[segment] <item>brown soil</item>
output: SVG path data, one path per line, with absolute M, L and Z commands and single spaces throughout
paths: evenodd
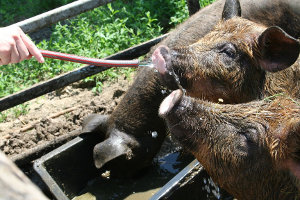
M 110 114 L 118 103 L 125 92 L 134 79 L 132 78 L 128 79 L 123 76 L 114 81 L 109 83 L 104 83 L 104 85 L 102 93 L 95 95 L 90 88 L 83 88 L 80 82 L 74 84 L 57 91 L 48 94 L 30 101 L 29 104 L 29 112 L 25 115 L 18 117 L 17 119 L 13 117 L 9 117 L 6 122 L 0 123 L 0 150 L 2 151 L 10 157 L 14 156 L 39 145 L 55 139 L 56 138 L 62 135 L 67 134 L 74 130 L 81 128 L 82 119 L 91 113 Z

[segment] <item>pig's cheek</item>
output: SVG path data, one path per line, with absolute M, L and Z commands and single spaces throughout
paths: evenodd
M 191 152 L 198 152 L 199 147 L 200 143 L 195 135 L 191 135 L 190 133 L 195 133 L 195 131 L 193 130 L 186 130 L 180 122 L 177 124 L 172 126 L 172 127 L 170 130 L 171 133 L 173 138 L 179 142 L 185 149 Z
M 191 145 L 190 144 L 191 139 L 187 134 L 186 135 L 187 131 L 178 126 L 174 126 L 171 131 L 172 135 L 184 148 L 189 149 L 190 149 Z
M 187 96 L 190 96 L 196 98 L 202 98 L 206 99 L 206 97 L 210 94 L 212 90 L 211 85 L 208 80 L 200 79 L 200 78 L 198 79 L 190 80 L 188 83 L 186 88 Z

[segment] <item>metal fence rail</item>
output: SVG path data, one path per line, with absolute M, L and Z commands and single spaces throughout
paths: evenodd
M 13 25 L 19 26 L 25 33 L 29 33 L 50 25 L 55 23 L 75 16 L 79 14 L 90 10 L 108 3 L 113 1 L 115 0 L 79 0 L 60 7 L 41 14 L 25 20 L 17 23 Z
M 58 76 L 48 80 L 44 82 L 39 83 L 29 88 L 13 94 L 0 99 L 0 112 L 13 107 L 20 104 L 38 97 L 45 94 L 64 87 L 70 84 L 83 79 L 90 76 L 109 69 L 108 67 L 100 67 L 92 65 L 88 65 L 64 74 Z M 106 58 L 105 59 L 123 60 L 127 59 L 128 60 L 136 58 L 145 54 L 150 50 L 150 48 L 159 42 L 168 35 L 166 34 L 161 36 L 143 43 L 127 49 L 123 51 L 117 53 Z
M 108 69 L 110 68 L 105 67 L 100 67 L 92 65 L 88 65 L 64 74 L 58 76 L 46 81 L 34 85 L 29 88 L 7 96 L 0 99 L 0 112 L 13 107 L 20 104 L 38 97 L 45 94 L 64 87 L 75 82 Z M 114 1 L 115 0 L 79 0 L 60 7 L 14 24 L 15 26 L 19 26 L 25 33 L 29 33 L 62 20 L 75 16 L 79 14 Z M 150 49 L 153 46 L 162 40 L 167 35 L 164 35 L 135 46 L 122 51 L 103 59 L 128 60 L 133 59 L 143 55 L 147 53 Z

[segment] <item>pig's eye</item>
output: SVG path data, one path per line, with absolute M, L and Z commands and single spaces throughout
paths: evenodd
M 226 43 L 218 47 L 220 53 L 224 53 L 225 54 L 229 57 L 231 58 L 235 58 L 236 54 L 236 49 L 234 45 L 230 43 Z

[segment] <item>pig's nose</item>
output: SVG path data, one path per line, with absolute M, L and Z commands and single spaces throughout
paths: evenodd
M 155 67 L 158 71 L 159 73 L 163 75 L 168 72 L 168 66 L 170 66 L 171 61 L 171 57 L 169 48 L 166 46 L 159 46 L 153 53 L 152 57 L 152 61 Z
M 159 115 L 163 117 L 167 115 L 175 106 L 179 104 L 181 100 L 183 95 L 183 91 L 179 89 L 174 91 L 171 94 L 165 98 L 161 104 L 159 110 Z

